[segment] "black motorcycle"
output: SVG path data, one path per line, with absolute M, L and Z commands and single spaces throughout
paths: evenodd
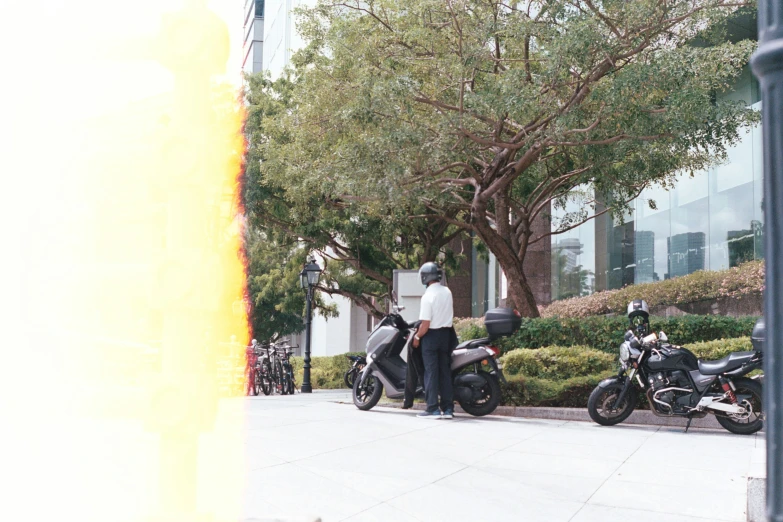
M 625 333 L 625 340 L 620 347 L 620 370 L 617 376 L 603 381 L 591 393 L 588 403 L 588 411 L 593 421 L 606 426 L 615 425 L 627 419 L 636 407 L 638 394 L 636 384 L 643 391 L 653 414 L 664 417 L 682 417 L 687 419 L 686 432 L 693 418 L 701 418 L 712 413 L 723 428 L 735 434 L 753 434 L 763 427 L 762 386 L 759 378 L 743 377 L 762 366 L 765 328 L 763 318 L 756 323 L 752 336 L 754 351 L 736 352 L 716 361 L 701 361 L 689 350 L 669 343 L 665 333 L 650 333 L 647 304 L 639 299 L 628 306 L 632 329 Z
M 363 356 L 355 356 L 346 354 L 347 358 L 352 361 L 352 365 L 350 369 L 345 372 L 344 377 L 344 383 L 349 389 L 353 389 L 353 385 L 355 381 L 356 376 L 359 374 L 366 364 L 366 358 Z

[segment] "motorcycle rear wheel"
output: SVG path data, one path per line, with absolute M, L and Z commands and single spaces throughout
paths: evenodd
M 612 426 L 620 423 L 627 419 L 635 409 L 637 401 L 637 394 L 634 388 L 629 389 L 621 404 L 616 409 L 609 409 L 608 405 L 612 404 L 619 396 L 625 384 L 620 383 L 610 384 L 607 388 L 596 387 L 591 394 L 588 401 L 588 412 L 592 420 L 601 425 L 606 426 Z
M 344 382 L 346 386 L 350 389 L 352 389 L 354 383 L 356 371 L 352 368 L 345 372 L 344 377 Z
M 762 403 L 763 391 L 761 385 L 752 379 L 743 378 L 734 380 L 736 395 L 751 395 L 749 400 L 743 401 L 742 406 L 749 410 L 749 415 L 745 418 L 734 418 L 727 416 L 716 416 L 717 420 L 722 427 L 731 433 L 743 435 L 749 435 L 758 432 L 763 426 Z

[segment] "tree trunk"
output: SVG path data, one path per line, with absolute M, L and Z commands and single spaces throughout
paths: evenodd
M 514 307 L 524 317 L 540 317 L 535 297 L 532 290 L 527 281 L 523 269 L 518 262 L 513 263 L 509 266 L 505 265 L 498 257 L 498 261 L 506 276 L 508 284 L 508 306 Z
M 534 295 L 526 279 L 523 267 L 524 251 L 521 258 L 508 241 L 489 225 L 482 214 L 484 210 L 482 206 L 475 206 L 473 212 L 474 216 L 479 218 L 474 220 L 474 229 L 490 251 L 495 255 L 508 281 L 508 305 L 514 307 L 525 317 L 540 317 Z

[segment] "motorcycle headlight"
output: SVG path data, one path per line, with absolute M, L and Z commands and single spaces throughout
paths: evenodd
M 630 357 L 630 350 L 627 344 L 623 343 L 620 347 L 620 360 L 623 362 L 627 362 Z

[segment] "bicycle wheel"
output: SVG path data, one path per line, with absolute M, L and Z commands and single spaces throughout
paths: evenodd
M 261 383 L 261 389 L 265 395 L 269 395 L 272 391 L 271 372 L 271 367 L 268 363 L 263 366 L 260 379 Z
M 255 372 L 252 368 L 247 372 L 246 395 L 251 396 L 256 396 L 258 393 L 255 376 Z
M 278 393 L 283 394 L 284 375 L 281 363 L 278 360 L 275 364 L 274 378 L 276 389 Z

